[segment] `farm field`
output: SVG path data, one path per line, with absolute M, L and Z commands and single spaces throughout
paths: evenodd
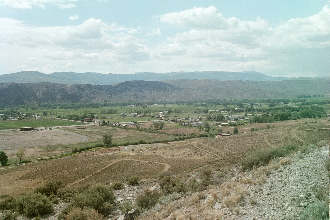
M 304 129 L 309 128 L 316 129 L 323 126 L 329 126 L 329 122 L 325 121 L 316 122 L 303 120 L 305 121 L 294 121 L 275 123 L 272 128 L 267 128 L 267 126 L 262 124 L 258 124 L 259 130 L 251 132 L 250 127 L 242 128 L 240 134 L 231 137 L 211 138 L 198 138 L 182 141 L 178 141 L 167 143 L 144 144 L 131 146 L 109 148 L 100 148 L 57 159 L 43 161 L 0 171 L 1 178 L 0 181 L 0 195 L 11 194 L 18 194 L 27 190 L 31 190 L 35 187 L 45 182 L 55 180 L 60 180 L 70 187 L 75 187 L 99 183 L 108 184 L 118 181 L 123 181 L 130 176 L 135 175 L 143 179 L 148 180 L 156 179 L 160 176 L 165 174 L 170 175 L 184 175 L 202 167 L 210 167 L 213 169 L 227 169 L 226 167 L 235 166 L 239 161 L 243 160 L 246 153 L 251 150 L 255 150 L 259 148 L 281 146 L 296 142 L 300 142 L 309 133 Z M 88 133 L 88 129 L 83 131 Z
M 22 127 L 34 127 L 32 128 L 45 127 L 63 126 L 78 125 L 82 123 L 78 122 L 68 121 L 60 120 L 56 120 L 48 119 L 46 120 L 19 120 L 5 121 L 1 121 L 0 119 L 0 130 L 11 129 L 18 129 Z
M 12 213 L 17 209 L 11 205 L 13 201 L 19 203 L 24 196 L 40 196 L 38 192 L 46 195 L 55 208 L 54 212 L 49 217 L 63 219 L 67 209 L 80 206 L 73 202 L 83 194 L 95 189 L 114 194 L 116 200 L 112 202 L 111 207 L 95 208 L 108 218 L 117 219 L 123 216 L 126 209 L 139 213 L 132 219 L 161 219 L 178 216 L 195 219 L 212 218 L 216 216 L 240 216 L 240 212 L 249 213 L 242 203 L 255 203 L 250 198 L 258 198 L 258 195 L 249 196 L 245 192 L 249 190 L 254 194 L 253 187 L 262 186 L 272 172 L 286 167 L 294 157 L 299 167 L 305 167 L 299 163 L 299 158 L 310 161 L 309 153 L 313 151 L 313 157 L 321 158 L 322 162 L 315 162 L 316 166 L 321 166 L 316 178 L 320 179 L 320 185 L 325 186 L 323 162 L 327 147 L 330 143 L 330 119 L 327 113 L 327 105 L 320 105 L 324 101 L 314 100 L 307 104 L 299 99 L 295 101 L 279 100 L 250 103 L 244 102 L 223 104 L 188 104 L 98 107 L 82 109 L 77 108 L 37 109 L 25 111 L 8 109 L 0 111 L 0 123 L 10 125 L 16 129 L 0 129 L 0 149 L 1 157 L 8 156 L 7 164 L 0 167 L 0 218 L 5 214 L 1 209 L 10 209 Z M 22 131 L 16 128 L 25 126 L 37 128 L 31 131 Z M 295 207 L 297 213 L 303 210 Z M 148 205 L 155 198 L 155 203 Z M 180 210 L 187 210 L 183 214 Z M 6 120 L 14 118 L 18 120 Z

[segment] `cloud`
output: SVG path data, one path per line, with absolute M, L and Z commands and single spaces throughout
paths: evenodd
M 46 72 L 62 71 L 131 73 L 133 72 L 152 71 L 158 72 L 212 70 L 245 71 L 253 70 L 275 75 L 304 76 L 330 76 L 330 6 L 325 6 L 317 13 L 308 17 L 290 19 L 278 25 L 272 25 L 263 19 L 245 20 L 234 17 L 224 17 L 217 8 L 211 6 L 206 8 L 194 8 L 178 12 L 174 12 L 158 16 L 161 22 L 151 27 L 130 28 L 112 23 L 108 23 L 100 19 L 92 18 L 83 21 L 76 25 L 48 26 L 42 27 L 30 25 L 18 20 L 6 18 L 0 18 L 0 65 L 8 72 L 30 69 L 35 69 Z
M 310 17 L 291 19 L 280 25 L 274 26 L 259 18 L 251 21 L 243 20 L 233 17 L 224 17 L 214 6 L 204 8 L 195 8 L 186 10 L 179 12 L 173 12 L 160 16 L 160 21 L 167 24 L 181 29 L 164 45 L 160 49 L 160 56 L 173 58 L 177 53 L 178 62 L 184 62 L 182 59 L 193 61 L 199 59 L 201 67 L 205 64 L 216 67 L 220 69 L 239 71 L 244 70 L 256 70 L 278 75 L 312 76 L 319 75 L 330 75 L 330 63 L 325 60 L 330 60 L 330 11 L 329 6 L 324 6 L 320 12 Z
M 72 70 L 79 71 L 85 71 L 90 70 L 103 72 L 114 71 L 123 71 L 118 66 L 132 65 L 136 62 L 142 61 L 149 58 L 147 49 L 140 39 L 135 36 L 136 30 L 112 24 L 108 24 L 99 19 L 91 18 L 77 25 L 48 27 L 43 27 L 31 26 L 17 20 L 5 18 L 0 18 L 0 52 L 0 63 L 6 67 L 9 71 L 16 71 L 24 69 L 36 69 L 47 72 Z M 30 57 L 36 58 L 31 61 Z M 66 64 L 70 62 L 70 67 Z M 19 55 L 16 51 L 20 51 Z
M 79 18 L 79 16 L 77 15 L 72 15 L 71 17 L 70 15 L 68 19 L 72 21 L 78 20 Z
M 47 6 L 45 5 L 52 5 L 63 9 L 72 8 L 76 7 L 76 4 L 78 0 L 0 0 L 0 5 L 2 5 L 13 8 L 22 9 L 30 9 L 35 7 L 44 8 Z
M 239 19 L 234 17 L 228 18 L 224 17 L 215 6 L 211 6 L 206 8 L 197 8 L 197 7 L 179 12 L 176 12 L 165 14 L 159 17 L 161 22 L 188 28 L 201 29 L 225 29 L 223 30 L 237 29 L 241 31 L 245 31 L 252 30 L 256 31 L 258 30 L 262 30 L 268 26 L 267 22 L 259 18 L 254 21 L 243 21 Z

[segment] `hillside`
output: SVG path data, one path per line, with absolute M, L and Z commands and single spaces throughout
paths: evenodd
M 7 83 L 11 82 L 18 83 L 31 83 L 48 82 L 52 83 L 77 84 L 111 85 L 127 81 L 139 80 L 150 81 L 156 81 L 177 80 L 181 79 L 194 80 L 204 79 L 224 81 L 232 80 L 257 81 L 272 81 L 286 78 L 280 78 L 268 76 L 264 74 L 255 72 L 230 72 L 216 71 L 194 72 L 176 72 L 160 74 L 161 73 L 151 73 L 121 74 L 112 74 L 90 73 L 61 72 L 57 72 L 50 74 L 46 74 L 34 71 L 24 71 L 15 73 L 0 75 L 0 83 Z
M 9 106 L 27 104 L 42 104 L 46 103 L 50 104 L 69 103 L 101 103 L 105 102 L 116 103 L 125 103 L 132 102 L 136 103 L 153 102 L 159 103 L 164 102 L 200 101 L 230 99 L 280 98 L 290 98 L 305 95 L 330 95 L 330 80 L 297 80 L 275 81 L 258 82 L 244 81 L 189 80 L 181 80 L 164 82 L 150 81 L 130 81 L 114 85 L 98 85 L 82 84 L 72 85 L 49 83 L 0 83 L 0 106 Z

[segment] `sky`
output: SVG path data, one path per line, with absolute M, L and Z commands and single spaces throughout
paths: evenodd
M 71 71 L 77 72 L 124 73 L 147 72 L 206 71 L 255 71 L 276 76 L 307 77 L 330 77 L 330 0 L 176 0 L 39 0 L 0 0 L 0 74 L 33 70 L 46 73 Z

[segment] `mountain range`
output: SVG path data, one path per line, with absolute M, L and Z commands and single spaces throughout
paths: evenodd
M 182 72 L 160 73 L 154 73 L 148 72 L 132 74 L 114 74 L 88 73 L 62 72 L 57 72 L 50 74 L 46 74 L 35 71 L 24 71 L 20 72 L 0 75 L 0 83 L 7 83 L 11 82 L 20 83 L 37 83 L 44 82 L 68 84 L 82 84 L 105 85 L 112 85 L 127 81 L 139 80 L 148 81 L 157 81 L 180 80 L 184 79 L 189 80 L 212 80 L 227 81 L 231 80 L 254 81 L 275 81 L 287 79 L 282 77 L 274 77 L 256 72 L 233 72 L 215 71 L 193 72 Z
M 46 83 L 0 83 L 0 107 L 36 104 L 59 104 L 78 103 L 82 104 L 93 103 L 164 103 L 206 101 L 237 99 L 261 99 L 265 98 L 269 99 L 278 98 L 295 98 L 299 96 L 314 95 L 320 95 L 330 97 L 330 79 L 301 79 L 299 80 L 267 81 L 243 81 L 239 80 L 231 81 L 205 80 L 173 80 L 164 82 L 156 81 L 129 81 L 113 85 L 70 84 Z

